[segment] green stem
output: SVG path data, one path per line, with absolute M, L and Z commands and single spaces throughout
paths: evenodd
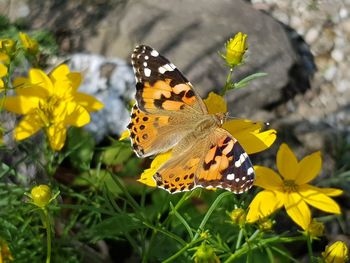
M 311 263 L 315 262 L 314 261 L 312 247 L 312 240 L 310 235 L 308 233 L 307 238 L 307 244 L 308 252 L 310 260 Z
M 201 239 L 197 239 L 199 240 L 194 240 L 191 242 L 187 244 L 182 248 L 170 257 L 167 259 L 161 262 L 164 263 L 168 263 L 173 261 L 179 256 L 184 253 L 187 249 L 191 247 L 195 244 L 202 241 Z
M 195 235 L 192 241 L 196 240 L 199 236 L 201 232 L 206 224 L 209 218 L 216 208 L 223 198 L 229 195 L 231 195 L 231 192 L 225 191 L 217 197 L 211 206 L 208 210 L 197 230 Z
M 225 95 L 231 84 L 231 80 L 233 71 L 233 67 L 231 67 L 226 79 L 226 82 L 224 86 L 223 92 L 220 94 L 223 96 Z
M 243 236 L 243 228 L 241 228 L 239 232 L 237 240 L 235 249 L 237 249 L 235 250 L 239 249 L 240 245 L 241 245 L 241 241 Z
M 49 216 L 47 208 L 45 208 L 43 209 L 44 213 L 45 221 L 45 226 L 47 234 L 47 252 L 46 263 L 50 263 L 51 261 L 51 229 L 51 225 Z

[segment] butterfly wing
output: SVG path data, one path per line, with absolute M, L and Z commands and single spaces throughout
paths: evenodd
M 196 187 L 215 188 L 222 188 L 237 193 L 243 193 L 252 187 L 254 180 L 254 170 L 250 160 L 247 154 L 236 140 L 226 131 L 218 127 L 213 133 L 208 135 L 207 141 L 201 141 L 189 146 L 179 154 L 170 159 L 163 165 L 159 169 L 155 175 L 154 178 L 158 186 L 172 193 L 190 190 Z M 180 143 L 174 150 L 174 152 L 180 152 L 176 149 L 186 147 Z
M 152 48 L 144 45 L 141 45 L 136 47 L 131 57 L 131 61 L 134 70 L 136 81 L 136 98 L 138 106 L 142 111 L 150 113 L 159 113 L 159 111 L 177 111 L 184 110 L 193 111 L 200 113 L 207 113 L 207 110 L 201 98 L 197 96 L 191 84 L 176 67 L 176 66 Z
M 140 157 L 144 157 L 167 151 L 173 147 L 187 134 L 193 130 L 193 124 L 207 113 L 207 109 L 201 98 L 197 96 L 191 85 L 188 81 L 175 66 L 162 56 L 155 50 L 147 46 L 142 45 L 135 48 L 131 60 L 135 74 L 136 82 L 136 103 L 131 112 L 131 120 L 128 126 L 130 132 L 132 145 L 136 154 Z

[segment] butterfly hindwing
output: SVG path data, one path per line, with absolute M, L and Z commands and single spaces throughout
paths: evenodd
M 237 140 L 232 137 L 229 133 L 219 127 L 210 137 L 206 142 L 197 142 L 190 146 L 185 146 L 180 144 L 173 149 L 175 153 L 179 147 L 185 149 L 182 153 L 169 159 L 165 164 L 161 166 L 154 177 L 158 186 L 172 193 L 190 190 L 196 187 L 213 188 L 222 188 L 237 193 L 243 193 L 252 187 L 254 179 L 254 170 L 250 160 L 247 154 L 240 145 Z
M 216 143 L 211 144 L 208 151 L 205 155 L 202 165 L 197 172 L 196 185 L 209 188 L 222 188 L 237 193 L 243 193 L 252 187 L 255 176 L 253 166 L 247 154 L 235 138 L 234 138 L 227 132 L 219 128 L 218 133 L 223 135 L 218 136 Z

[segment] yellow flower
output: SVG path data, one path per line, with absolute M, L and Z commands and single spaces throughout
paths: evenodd
M 269 168 L 261 166 L 255 166 L 256 178 L 255 185 L 265 189 L 257 194 L 249 206 L 249 211 L 247 217 L 247 222 L 254 222 L 260 219 L 268 216 L 278 209 L 284 206 L 288 214 L 292 220 L 304 229 L 307 229 L 311 221 L 311 213 L 308 204 L 326 212 L 337 214 L 341 213 L 339 205 L 332 199 L 328 196 L 337 196 L 342 194 L 342 190 L 330 188 L 320 188 L 307 184 L 314 179 L 320 172 L 322 163 L 320 152 L 316 152 L 307 156 L 299 162 L 294 154 L 286 144 L 282 144 L 279 149 L 277 155 L 277 167 L 281 176 Z
M 234 36 L 234 38 L 229 40 L 226 45 L 226 56 L 224 57 L 227 63 L 232 67 L 241 63 L 244 55 L 247 49 L 247 42 L 246 44 L 247 35 L 240 32 Z
M 38 50 L 39 46 L 37 42 L 38 41 L 36 41 L 28 36 L 26 33 L 19 32 L 19 37 L 23 46 L 29 53 L 36 54 Z
M 0 240 L 0 263 L 7 263 L 5 262 L 13 261 L 14 259 L 8 245 L 5 241 Z
M 322 254 L 323 257 L 326 263 L 343 263 L 348 262 L 348 248 L 344 242 L 340 241 L 335 241 L 331 246 L 327 246 L 325 250 Z
M 52 195 L 50 187 L 46 185 L 40 185 L 32 188 L 31 193 L 31 195 L 30 195 L 34 204 L 41 208 L 42 208 L 48 205 L 50 201 Z
M 81 81 L 81 74 L 76 72 L 70 72 L 67 65 L 63 64 L 54 69 L 48 76 L 41 69 L 31 69 L 29 72 L 29 78 L 17 78 L 14 82 L 15 90 L 18 96 L 8 97 L 5 100 L 4 107 L 9 111 L 19 114 L 25 115 L 19 123 L 14 132 L 14 136 L 16 140 L 22 140 L 31 136 L 43 128 L 45 131 L 52 149 L 58 151 L 64 146 L 66 135 L 66 130 L 69 125 L 73 126 L 80 127 L 85 125 L 90 122 L 90 117 L 89 112 L 95 111 L 102 108 L 104 105 L 91 96 L 77 91 Z
M 197 263 L 219 263 L 220 261 L 215 252 L 213 248 L 205 243 L 206 242 L 202 242 L 201 244 L 197 249 L 194 255 L 194 262 Z
M 223 128 L 232 134 L 239 142 L 248 154 L 251 154 L 263 151 L 270 147 L 274 142 L 276 138 L 276 131 L 272 129 L 261 132 L 264 125 L 261 123 L 240 119 L 233 120 L 229 120 L 223 124 Z M 161 165 L 171 157 L 171 153 L 167 152 L 159 155 L 152 161 L 151 168 L 145 170 L 138 181 L 147 185 L 155 187 L 156 185 L 153 176 Z M 225 100 L 220 96 L 211 91 L 208 97 L 204 102 L 208 109 L 209 114 L 222 113 L 227 113 L 227 106 Z M 125 130 L 119 140 L 125 139 L 128 134 Z
M 5 84 L 3 80 L 1 79 L 4 77 L 8 74 L 8 70 L 6 66 L 1 63 L 0 64 L 0 93 L 4 91 L 6 87 L 5 88 Z
M 306 229 L 303 230 L 307 231 L 305 232 L 311 236 L 311 238 L 315 238 L 320 237 L 324 235 L 324 231 L 325 227 L 323 223 L 318 221 L 315 219 L 314 218 Z

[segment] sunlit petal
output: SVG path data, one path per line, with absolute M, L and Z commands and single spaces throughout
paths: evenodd
M 81 105 L 89 112 L 96 111 L 102 109 L 104 106 L 101 102 L 94 98 L 94 97 L 84 93 L 80 93 L 78 92 L 74 94 L 74 98 L 77 103 Z
M 61 64 L 55 68 L 50 72 L 49 77 L 53 80 L 51 81 L 56 81 L 64 79 L 67 79 L 67 76 L 70 72 L 68 65 L 64 64 Z
M 227 106 L 225 101 L 223 97 L 211 91 L 206 99 L 204 99 L 204 102 L 207 107 L 209 114 L 222 113 L 226 113 L 227 111 Z
M 310 185 L 308 185 L 308 187 L 314 190 L 322 193 L 328 196 L 335 197 L 343 194 L 343 190 L 334 188 L 323 188 L 317 187 Z
M 298 167 L 297 175 L 295 179 L 296 184 L 301 185 L 309 182 L 315 178 L 320 172 L 322 165 L 321 153 L 319 151 L 305 157 L 299 162 Z
M 47 134 L 51 148 L 56 151 L 58 151 L 62 149 L 64 145 L 66 138 L 66 127 L 62 126 L 64 125 L 58 124 L 60 125 L 52 125 L 48 128 L 47 129 Z
M 318 191 L 314 188 L 309 187 L 309 185 L 304 185 L 299 187 L 298 191 L 303 198 L 308 204 L 313 206 L 316 208 L 330 213 L 339 214 L 341 213 L 341 210 L 338 204 L 332 199 L 323 193 L 322 193 Z
M 285 198 L 284 205 L 287 213 L 294 222 L 304 229 L 307 229 L 311 221 L 311 213 L 309 208 L 305 202 L 300 194 L 296 192 L 286 193 Z
M 298 164 L 297 158 L 288 146 L 288 145 L 283 143 L 280 147 L 277 154 L 277 167 L 279 171 L 280 174 L 287 180 L 294 180 L 297 174 Z
M 258 220 L 268 216 L 281 207 L 282 207 L 283 203 L 284 196 L 282 192 L 276 191 L 263 190 L 256 195 L 253 200 L 250 204 L 249 206 L 249 210 L 246 218 L 247 222 L 252 223 Z
M 26 114 L 33 110 L 33 109 L 38 107 L 40 99 L 36 97 L 16 96 L 12 96 L 14 97 L 6 97 L 4 104 L 4 108 L 9 111 L 18 114 Z
M 161 165 L 165 163 L 171 156 L 171 151 L 168 151 L 168 152 L 157 155 L 153 161 L 152 160 L 151 167 L 148 169 L 147 169 L 141 174 L 140 179 L 137 180 L 142 183 L 152 187 L 156 187 L 156 183 L 153 177 Z
M 258 132 L 262 129 L 261 123 L 254 122 L 247 120 L 231 120 L 223 123 L 223 128 L 225 129 L 237 139 L 247 153 L 251 154 L 263 151 L 270 147 L 276 139 L 276 131 L 272 129 L 262 132 Z
M 86 109 L 78 104 L 74 102 L 70 101 L 72 102 L 67 102 L 65 105 L 66 115 L 64 119 L 64 123 L 67 125 L 71 125 L 73 126 L 80 127 L 85 125 L 90 122 L 90 116 Z
M 48 95 L 47 89 L 39 85 L 40 84 L 34 85 L 28 81 L 30 80 L 29 79 L 24 77 L 18 77 L 13 81 L 13 85 L 17 94 L 20 95 L 25 96 L 38 97 L 43 99 L 47 97 Z
M 70 79 L 72 86 L 73 90 L 75 90 L 76 91 L 79 87 L 81 83 L 82 79 L 82 75 L 78 72 L 71 72 L 68 74 L 68 78 Z
M 256 178 L 254 184 L 256 186 L 257 186 L 270 190 L 281 190 L 282 186 L 283 186 L 283 182 L 281 178 L 276 172 L 269 168 L 261 166 L 254 166 L 254 169 L 256 174 Z
M 42 87 L 42 88 L 46 89 L 47 93 L 47 96 L 51 95 L 53 92 L 53 86 L 51 81 L 49 78 L 42 70 L 38 69 L 31 69 L 29 72 L 29 77 L 31 84 Z
M 31 136 L 40 130 L 43 126 L 43 124 L 39 116 L 35 114 L 29 114 L 25 116 L 24 116 L 20 122 L 18 124 L 14 131 L 14 138 L 17 140 L 22 140 L 27 138 Z
M 130 137 L 130 131 L 128 130 L 124 130 L 121 134 L 121 135 L 119 139 L 119 141 L 127 139 Z

